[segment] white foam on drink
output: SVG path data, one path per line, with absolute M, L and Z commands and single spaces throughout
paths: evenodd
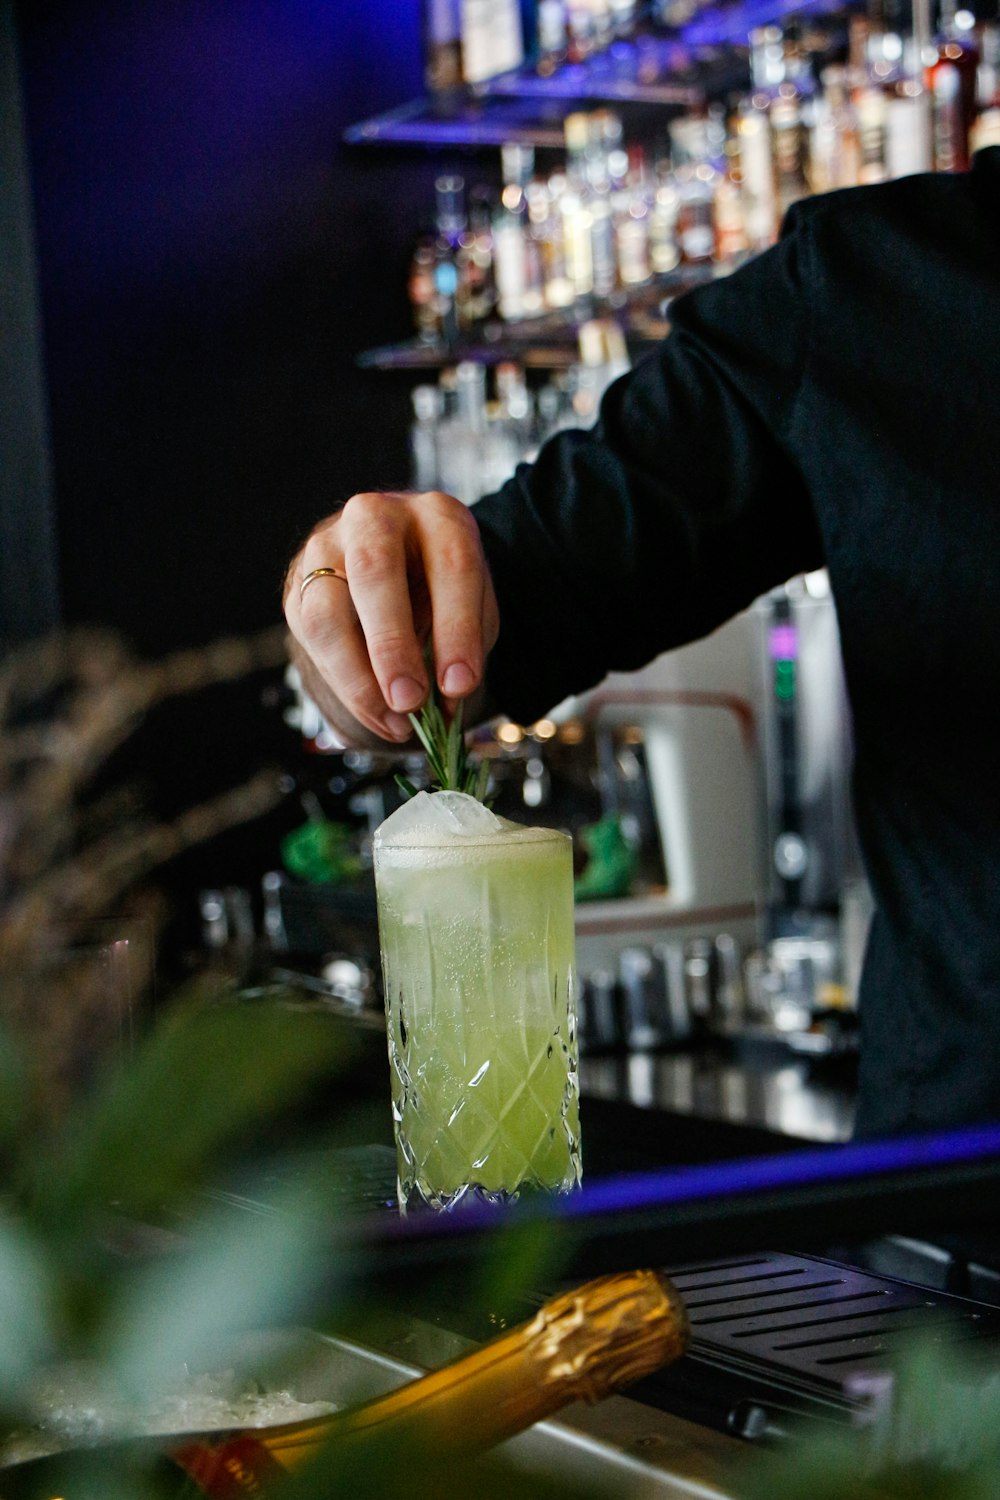
M 496 844 L 498 853 L 512 845 L 535 844 L 565 837 L 554 830 L 524 826 L 499 817 L 475 798 L 463 793 L 448 791 L 429 793 L 421 791 L 390 815 L 375 831 L 374 850 L 405 849 L 440 850 Z

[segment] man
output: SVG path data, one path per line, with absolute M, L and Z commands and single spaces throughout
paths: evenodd
M 862 1060 L 858 1131 L 869 1135 L 1000 1116 L 1000 738 L 994 722 L 1000 659 L 1000 148 L 980 152 L 969 175 L 913 178 L 810 200 L 792 211 L 779 244 L 737 273 L 675 302 L 670 338 L 608 392 L 594 433 L 563 433 L 472 513 L 446 495 L 359 495 L 316 529 L 290 568 L 286 612 L 310 685 L 339 732 L 401 742 L 427 689 L 420 642 L 430 631 L 437 683 L 448 700 L 471 699 L 470 716 L 498 709 L 528 723 L 565 696 L 705 633 L 789 575 L 827 565 L 837 603 L 856 743 L 855 796 L 859 832 L 877 906 L 861 986 Z

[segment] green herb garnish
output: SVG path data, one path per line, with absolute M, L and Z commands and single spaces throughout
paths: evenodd
M 458 791 L 484 802 L 489 778 L 489 767 L 485 761 L 475 762 L 470 760 L 462 729 L 463 705 L 459 702 L 450 725 L 446 725 L 436 692 L 433 688 L 430 697 L 418 714 L 410 713 L 408 717 L 427 755 L 432 791 Z M 409 797 L 417 795 L 417 789 L 405 776 L 397 775 L 395 779 L 402 791 Z

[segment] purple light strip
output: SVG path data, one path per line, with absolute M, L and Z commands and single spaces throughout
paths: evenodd
M 1000 1157 L 1000 1126 L 984 1126 L 931 1134 L 850 1144 L 844 1146 L 761 1158 L 749 1158 L 663 1172 L 642 1173 L 613 1178 L 557 1202 L 556 1214 L 570 1218 L 688 1202 L 701 1198 L 737 1197 L 787 1187 L 876 1179 L 882 1174 L 972 1163 Z
M 377 1224 L 379 1236 L 391 1240 L 473 1232 L 531 1219 L 573 1220 L 660 1209 L 700 1200 L 733 1201 L 778 1190 L 837 1184 L 877 1185 L 881 1176 L 996 1160 L 1000 1178 L 1000 1123 L 756 1158 L 742 1158 L 716 1163 L 612 1177 L 565 1196 L 556 1196 L 502 1209 L 471 1206 L 452 1216 L 427 1213 Z

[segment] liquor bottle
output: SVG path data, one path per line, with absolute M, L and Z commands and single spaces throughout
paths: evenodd
M 502 362 L 496 367 L 495 376 L 497 399 L 497 419 L 509 432 L 511 445 L 517 461 L 529 457 L 534 441 L 533 414 L 532 398 L 527 386 L 524 369 L 514 362 Z
M 756 28 L 750 32 L 751 94 L 739 107 L 737 116 L 745 229 L 750 247 L 756 251 L 772 244 L 783 212 L 794 195 L 794 184 L 801 164 L 799 131 L 802 126 L 794 88 L 777 115 L 777 120 L 772 119 L 772 108 L 786 82 L 785 41 L 780 26 L 770 25 Z M 779 158 L 783 187 L 779 194 Z M 783 134 L 776 142 L 776 125 Z
M 797 30 L 791 24 L 786 34 L 777 25 L 760 28 L 751 34 L 751 59 L 754 94 L 767 112 L 776 222 L 778 226 L 792 204 L 809 194 L 809 134 L 808 107 L 813 91 L 808 59 Z
M 569 372 L 564 371 L 557 374 L 538 392 L 537 403 L 538 426 L 537 431 L 537 442 L 540 446 L 555 433 L 578 425 L 572 405 L 572 396 L 569 387 Z
M 833 104 L 826 84 L 815 105 L 810 120 L 809 156 L 810 160 L 810 189 L 814 195 L 830 191 L 836 184 L 838 144 Z M 825 80 L 829 70 L 823 74 Z
M 465 204 L 465 185 L 463 177 L 453 174 L 443 174 L 435 180 L 435 221 L 437 232 L 434 247 L 434 281 L 437 316 L 442 340 L 450 348 L 457 343 L 461 326 L 460 309 L 463 293 L 459 283 L 459 252 L 462 236 L 467 227 Z
M 678 1295 L 659 1273 L 642 1271 L 601 1278 L 547 1302 L 529 1322 L 449 1366 L 436 1371 L 358 1409 L 264 1435 L 260 1444 L 281 1470 L 293 1470 L 316 1453 L 323 1443 L 333 1441 L 341 1455 L 361 1456 L 372 1445 L 388 1439 L 409 1440 L 413 1451 L 478 1454 L 578 1399 L 593 1403 L 682 1355 L 689 1341 L 687 1318 Z M 195 1442 L 173 1457 L 203 1488 L 225 1471 L 226 1442 L 216 1447 Z
M 822 93 L 816 104 L 810 138 L 810 187 L 814 194 L 858 185 L 860 169 L 860 154 L 857 119 L 849 86 L 848 71 L 843 65 L 832 64 L 823 70 L 821 77 Z
M 784 37 L 780 27 L 771 24 L 753 29 L 750 33 L 750 58 L 752 87 L 754 92 L 769 97 L 786 78 Z
M 977 113 L 970 135 L 970 155 L 990 145 L 1000 145 L 1000 25 L 992 21 L 983 26 L 980 36 L 980 63 L 977 73 Z
M 924 85 L 916 39 L 909 36 L 904 39 L 901 65 L 897 75 L 887 88 L 886 153 L 887 176 L 897 178 L 930 170 L 932 165 L 932 136 L 931 99 Z
M 480 84 L 495 76 L 518 68 L 524 62 L 524 45 L 518 0 L 461 0 L 461 45 L 463 76 L 469 85 Z
M 654 178 L 655 186 L 649 214 L 649 252 L 651 267 L 654 275 L 668 274 L 679 265 L 680 253 L 677 241 L 677 228 L 679 209 L 679 197 L 669 156 L 662 156 L 654 162 Z
M 628 176 L 613 197 L 614 207 L 616 256 L 619 282 L 625 287 L 639 286 L 648 281 L 652 274 L 650 242 L 651 193 L 649 188 L 644 154 L 641 147 L 632 147 L 627 156 Z
M 611 319 L 590 319 L 581 324 L 579 331 L 580 364 L 575 368 L 576 386 L 573 397 L 573 405 L 576 423 L 580 428 L 589 428 L 596 422 L 602 397 L 610 384 L 631 367 L 623 333 L 617 323 Z
M 715 250 L 714 203 L 719 174 L 711 160 L 705 119 L 690 116 L 671 122 L 670 133 L 674 149 L 675 175 L 678 197 L 677 242 L 683 261 L 694 264 L 712 261 Z
M 614 36 L 619 39 L 626 39 L 631 37 L 635 30 L 640 8 L 638 0 L 610 0 L 612 21 L 612 28 Z
M 410 431 L 411 477 L 414 489 L 420 493 L 439 488 L 438 440 L 438 429 L 444 407 L 443 393 L 437 385 L 422 384 L 413 389 L 412 400 L 414 416 Z
M 408 293 L 415 327 L 420 340 L 429 344 L 437 342 L 441 334 L 441 323 L 435 286 L 435 241 L 433 236 L 424 234 L 418 239 L 411 259 L 408 278 Z
M 622 133 L 621 122 L 610 110 L 600 110 L 590 114 L 584 165 L 586 199 L 591 219 L 591 243 L 592 283 L 594 295 L 604 299 L 611 297 L 617 284 L 617 262 L 614 219 L 611 193 L 612 185 L 609 160 L 611 153 L 620 147 Z
M 486 371 L 484 366 L 472 361 L 462 361 L 454 369 L 455 392 L 453 409 L 447 412 L 439 424 L 437 445 L 440 488 L 471 506 L 485 491 L 482 481 L 482 464 L 486 416 Z
M 460 0 L 424 0 L 423 15 L 424 47 L 424 78 L 427 89 L 433 94 L 445 93 L 460 87 L 463 82 L 461 44 Z
M 537 11 L 537 71 L 544 76 L 549 76 L 566 61 L 568 48 L 566 15 L 563 0 L 539 0 Z
M 971 12 L 955 10 L 955 0 L 942 0 L 940 32 L 935 45 L 935 56 L 926 69 L 925 80 L 931 100 L 934 169 L 938 171 L 966 171 L 970 163 L 969 138 L 976 112 L 976 88 L 979 59 L 973 31 L 974 19 Z
M 549 309 L 556 310 L 571 307 L 574 299 L 574 292 L 567 265 L 565 230 L 560 205 L 566 186 L 565 173 L 555 173 L 545 182 L 534 180 L 527 188 L 529 232 L 541 254 L 544 304 Z
M 885 180 L 888 174 L 886 157 L 887 141 L 887 96 L 882 86 L 868 75 L 853 91 L 853 101 L 857 122 L 859 149 L 858 183 L 863 184 L 874 184 Z
M 792 204 L 809 195 L 808 128 L 802 99 L 790 84 L 783 85 L 778 96 L 771 104 L 770 113 L 771 137 L 777 211 L 780 222 Z
M 813 87 L 806 57 L 795 32 L 790 32 L 785 41 L 783 56 L 783 76 L 772 94 L 769 109 L 769 118 L 777 214 L 780 222 L 792 204 L 809 195 L 809 112 L 812 102 Z
M 899 63 L 901 52 L 901 43 L 899 35 L 893 31 L 887 12 L 885 0 L 868 0 L 866 23 L 866 54 L 864 59 L 867 70 L 875 80 L 884 82 Z
M 590 0 L 593 19 L 594 51 L 603 51 L 609 46 L 614 37 L 614 17 L 612 7 L 612 0 Z
M 721 263 L 733 260 L 744 254 L 748 248 L 743 196 L 741 189 L 741 169 L 738 153 L 738 141 L 735 137 L 725 143 L 725 153 L 721 161 L 714 202 L 715 259 Z
M 742 102 L 737 112 L 736 122 L 741 168 L 741 191 L 745 232 L 751 250 L 762 250 L 773 242 L 777 226 L 777 211 L 768 112 L 769 96 L 761 90 L 756 91 Z
M 499 313 L 502 318 L 514 321 L 540 313 L 544 306 L 544 287 L 540 248 L 529 230 L 527 188 L 532 176 L 534 156 L 532 149 L 508 144 L 501 150 L 504 186 L 498 211 L 493 221 L 494 269 Z
M 856 181 L 862 184 L 874 183 L 928 169 L 931 164 L 929 98 L 920 78 L 922 70 L 915 37 L 904 37 L 896 0 L 874 0 L 867 17 L 853 17 L 850 26 L 850 57 L 847 75 L 857 126 L 858 160 Z
M 492 204 L 485 190 L 479 188 L 469 199 L 468 225 L 460 236 L 457 254 L 460 323 L 464 327 L 473 327 L 486 321 L 495 310 L 497 298 L 494 271 L 494 250 L 492 230 Z
M 939 52 L 934 62 L 926 71 L 927 86 L 931 99 L 932 121 L 932 163 L 934 171 L 949 172 L 964 170 L 967 165 L 968 148 L 963 129 L 961 98 L 961 81 L 954 58 L 948 56 L 946 50 L 943 55 Z M 957 44 L 953 44 L 956 57 L 958 52 Z
M 597 50 L 594 11 L 590 0 L 565 0 L 567 40 L 567 54 L 569 62 L 578 63 L 584 61 Z
M 590 208 L 590 192 L 587 176 L 587 159 L 590 137 L 590 124 L 588 115 L 579 111 L 565 117 L 564 126 L 567 153 L 566 168 L 566 186 L 560 197 L 558 208 L 562 219 L 566 258 L 567 274 L 576 300 L 585 300 L 593 294 L 594 282 L 592 219 Z
M 486 405 L 486 424 L 483 437 L 481 483 L 482 493 L 488 493 L 499 488 L 511 475 L 530 444 L 531 405 L 522 370 L 513 362 L 504 362 L 497 366 L 495 373 L 496 399 Z

